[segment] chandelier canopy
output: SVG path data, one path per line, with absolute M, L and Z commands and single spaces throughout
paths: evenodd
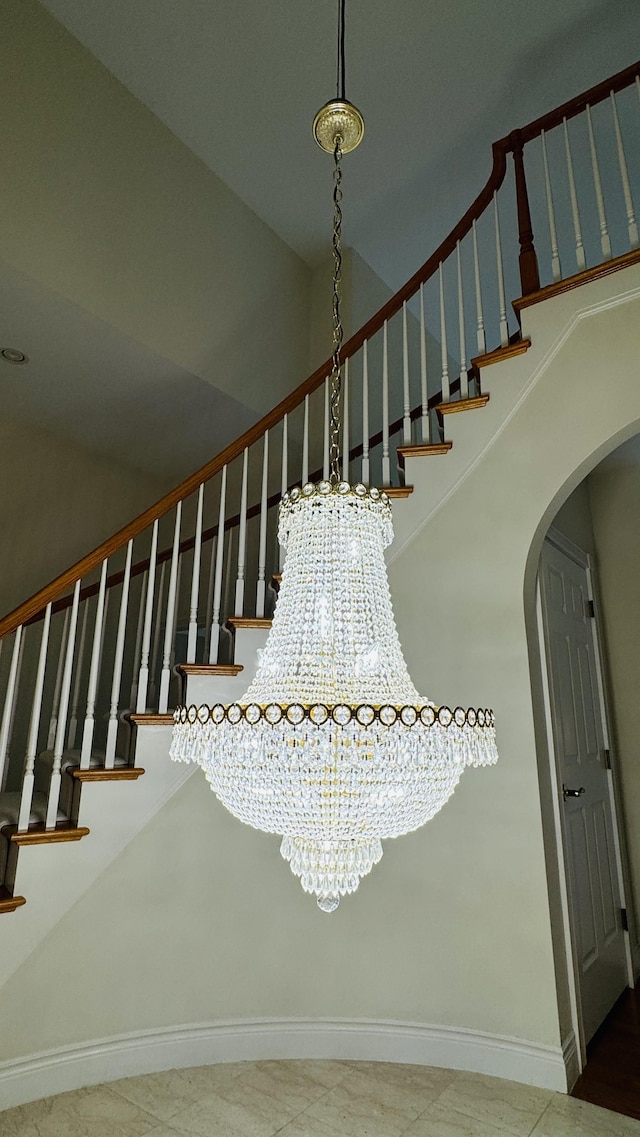
M 411 832 L 425 823 L 448 801 L 466 765 L 483 766 L 497 761 L 493 714 L 491 710 L 438 707 L 418 694 L 407 672 L 394 621 L 383 550 L 393 538 L 390 501 L 385 491 L 341 480 L 339 458 L 342 326 L 340 316 L 341 229 L 341 156 L 357 145 L 365 129 L 361 114 L 344 98 L 344 0 L 340 0 L 337 100 L 324 105 L 314 120 L 314 137 L 334 158 L 333 371 L 331 377 L 330 479 L 285 492 L 279 510 L 279 539 L 287 553 L 271 629 L 253 681 L 238 704 L 177 708 L 171 753 L 174 760 L 199 762 L 216 796 L 236 818 L 258 829 L 282 836 L 281 854 L 324 912 L 335 911 L 343 895 L 352 893 L 382 855 L 382 840 Z

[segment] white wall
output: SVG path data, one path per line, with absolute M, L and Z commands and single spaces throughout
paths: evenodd
M 4 615 L 156 501 L 169 487 L 158 479 L 143 473 L 134 467 L 112 462 L 49 432 L 3 416 L 0 426 L 0 612 Z

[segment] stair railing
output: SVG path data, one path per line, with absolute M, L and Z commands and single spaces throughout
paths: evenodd
M 74 805 L 63 775 L 68 766 L 113 768 L 130 760 L 126 711 L 166 713 L 178 697 L 177 664 L 223 662 L 229 649 L 227 621 L 269 616 L 272 576 L 281 566 L 276 538 L 277 504 L 284 488 L 329 474 L 328 380 L 332 363 L 329 359 L 269 413 L 196 473 L 0 621 L 0 824 L 52 828 L 70 818 Z M 638 248 L 638 232 L 634 196 L 640 181 L 640 67 L 640 62 L 493 144 L 493 166 L 486 184 L 457 225 L 406 284 L 344 344 L 345 400 L 343 435 L 344 477 L 402 491 L 403 469 L 392 455 L 395 445 L 437 447 L 443 442 L 442 406 L 480 395 L 478 362 L 491 350 L 504 352 L 519 333 L 517 318 L 508 310 L 506 296 L 532 298 L 543 284 L 560 283 L 590 265 L 612 262 Z M 514 178 L 506 182 L 507 155 L 512 154 Z

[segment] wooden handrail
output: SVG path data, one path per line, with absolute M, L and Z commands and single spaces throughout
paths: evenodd
M 132 521 L 0 620 L 0 638 L 10 634 L 21 624 L 29 622 L 51 602 L 57 601 L 66 591 L 139 534 L 214 476 L 252 445 L 301 404 L 306 396 L 316 390 L 330 373 L 332 361 L 328 359 L 268 413 L 215 457 Z M 342 349 L 341 357 L 344 361 L 352 356 L 392 318 L 455 250 L 457 242 L 463 239 L 490 203 L 494 194 L 501 186 L 506 173 L 506 155 L 546 130 L 577 114 L 633 82 L 640 71 L 640 61 L 493 144 L 492 151 L 492 169 L 486 184 L 458 223 L 421 267 L 370 320 L 351 336 Z

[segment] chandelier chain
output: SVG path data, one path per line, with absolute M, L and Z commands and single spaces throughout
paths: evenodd
M 342 252 L 341 243 L 342 213 L 341 204 L 342 198 L 341 137 L 337 136 L 334 149 L 334 187 L 333 191 L 334 213 L 333 240 L 333 362 L 330 391 L 330 449 L 329 453 L 330 481 L 335 484 L 340 481 L 340 404 L 342 387 L 340 354 L 343 340 L 343 329 L 341 319 L 341 286 Z

